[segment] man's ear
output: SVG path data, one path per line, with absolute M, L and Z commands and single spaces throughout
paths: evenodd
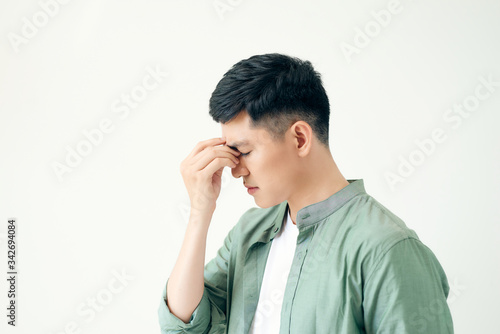
M 313 132 L 311 126 L 307 122 L 303 121 L 297 121 L 291 126 L 290 130 L 293 137 L 296 148 L 300 157 L 306 157 L 310 152 L 312 145 L 313 136 Z

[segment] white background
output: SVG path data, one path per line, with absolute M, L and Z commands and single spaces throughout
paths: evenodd
M 77 0 L 51 7 L 52 16 L 45 14 L 39 1 L 1 1 L 0 7 L 0 267 L 7 272 L 7 218 L 18 219 L 18 291 L 17 328 L 6 325 L 7 281 L 0 279 L 1 333 L 160 333 L 156 315 L 163 287 L 177 257 L 184 234 L 189 202 L 178 166 L 198 141 L 221 136 L 220 126 L 208 116 L 208 100 L 217 82 L 235 62 L 259 53 L 279 52 L 310 60 L 322 76 L 332 104 L 330 143 L 334 158 L 346 179 L 364 179 L 366 191 L 404 220 L 435 253 L 446 272 L 451 286 L 449 301 L 456 333 L 494 333 L 497 329 L 500 270 L 499 262 L 500 172 L 499 128 L 500 86 L 500 3 L 496 1 L 401 1 L 382 27 L 373 14 L 389 8 L 389 1 L 215 1 L 117 1 Z M 224 184 L 209 233 L 206 262 L 214 256 L 227 232 L 247 209 L 256 205 L 239 180 L 225 170 Z M 58 179 L 53 164 L 64 164 L 69 150 L 89 143 L 83 133 L 96 128 L 106 118 L 113 126 L 77 165 Z M 169 73 L 127 116 L 115 112 L 123 94 L 138 93 L 148 68 Z M 460 124 L 443 119 L 454 105 L 472 101 L 480 79 L 496 81 L 496 86 Z M 397 173 L 401 159 L 422 158 L 411 174 L 391 188 L 385 177 L 390 172 Z M 416 141 L 426 140 L 439 127 L 447 138 L 427 154 L 419 153 Z M 114 273 L 124 271 L 128 277 L 124 284 L 113 281 Z M 100 311 L 90 311 L 89 300 L 100 297 Z M 340 46 L 349 44 L 358 51 L 347 57 Z M 371 33 L 364 45 L 357 28 Z M 39 27 L 31 30 L 25 26 L 36 21 Z M 230 6 L 218 12 L 214 4 Z

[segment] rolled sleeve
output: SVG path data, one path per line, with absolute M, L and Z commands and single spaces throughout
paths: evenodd
M 167 303 L 167 288 L 168 280 L 163 289 L 162 296 L 158 312 L 159 321 L 162 334 L 179 333 L 183 333 L 187 332 L 194 333 L 207 333 L 210 323 L 210 304 L 206 290 L 204 290 L 202 298 L 190 318 L 189 322 L 186 323 L 170 312 Z
M 168 281 L 163 288 L 162 299 L 158 311 L 159 322 L 162 334 L 173 333 L 188 333 L 203 334 L 207 333 L 214 334 L 224 333 L 226 329 L 227 309 L 226 310 L 227 299 L 228 271 L 232 243 L 235 227 L 233 227 L 225 238 L 223 244 L 219 249 L 216 257 L 207 263 L 204 268 L 204 292 L 199 304 L 193 312 L 188 323 L 185 323 L 180 319 L 171 313 L 167 305 L 167 294 L 166 290 Z

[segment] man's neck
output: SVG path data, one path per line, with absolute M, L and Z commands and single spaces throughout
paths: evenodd
M 309 205 L 325 200 L 349 184 L 349 183 L 342 175 L 333 159 L 331 156 L 327 157 L 315 163 L 311 164 L 312 168 L 308 169 L 308 173 L 301 177 L 301 181 L 297 185 L 292 195 L 288 200 L 290 216 L 294 224 L 296 224 L 296 218 L 299 210 Z

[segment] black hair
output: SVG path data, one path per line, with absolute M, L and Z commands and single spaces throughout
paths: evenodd
M 237 116 L 240 112 L 245 111 L 249 114 L 252 126 L 265 128 L 276 139 L 280 140 L 284 138 L 284 134 L 292 124 L 299 120 L 307 122 L 320 142 L 329 148 L 328 139 L 330 108 L 328 98 L 319 73 L 315 71 L 311 63 L 300 59 L 277 53 L 256 55 L 236 63 L 220 80 L 211 96 L 209 104 L 209 113 L 216 122 L 224 124 Z

